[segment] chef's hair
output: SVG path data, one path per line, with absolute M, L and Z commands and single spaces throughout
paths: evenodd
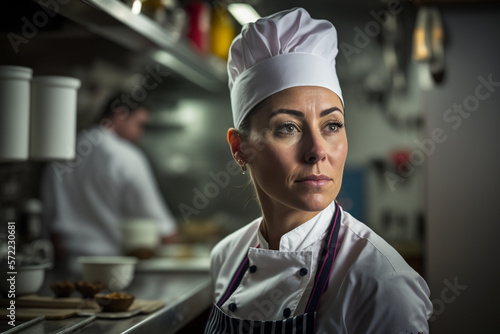
M 142 108 L 148 109 L 143 101 L 139 101 L 133 98 L 130 93 L 124 92 L 122 91 L 115 94 L 105 103 L 104 107 L 99 115 L 98 119 L 95 121 L 99 122 L 105 119 L 111 120 L 115 114 L 119 112 L 124 113 L 125 117 L 133 113 L 139 109 Z
M 248 138 L 250 131 L 251 123 L 251 119 L 262 107 L 262 106 L 267 99 L 264 99 L 251 109 L 241 122 L 237 130 L 241 137 L 244 139 Z

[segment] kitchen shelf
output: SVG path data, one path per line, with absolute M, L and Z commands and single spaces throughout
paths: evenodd
M 85 27 L 91 32 L 124 47 L 165 67 L 183 77 L 208 90 L 214 91 L 226 88 L 227 76 L 224 61 L 214 56 L 203 56 L 199 54 L 182 38 L 177 38 L 171 33 L 159 24 L 145 15 L 141 14 L 133 14 L 127 5 L 117 0 L 71 0 L 67 3 L 59 5 L 56 11 L 61 15 Z M 47 1 L 33 0 L 42 6 L 52 3 Z

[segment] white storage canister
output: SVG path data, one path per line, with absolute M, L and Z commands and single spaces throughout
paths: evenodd
M 75 158 L 77 91 L 80 86 L 80 80 L 72 77 L 54 76 L 37 76 L 32 79 L 31 104 L 30 158 L 36 160 L 70 160 Z
M 29 155 L 29 129 L 30 107 L 30 82 L 33 72 L 30 68 L 18 66 L 0 66 L 0 162 L 18 161 L 27 160 Z

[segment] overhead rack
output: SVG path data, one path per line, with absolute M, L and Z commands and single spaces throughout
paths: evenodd
M 202 56 L 182 37 L 178 38 L 161 25 L 144 14 L 134 14 L 129 6 L 117 0 L 70 0 L 65 3 L 52 2 L 39 0 L 34 1 L 83 26 L 93 33 L 120 45 L 165 67 L 192 82 L 208 90 L 213 91 L 224 89 L 228 80 L 224 61 L 214 56 Z M 57 8 L 52 3 L 58 3 Z

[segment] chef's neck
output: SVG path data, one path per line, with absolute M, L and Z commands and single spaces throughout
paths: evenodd
M 311 219 L 319 213 L 315 212 L 302 211 L 280 205 L 271 205 L 266 202 L 268 201 L 262 201 L 261 205 L 263 220 L 260 226 L 260 231 L 268 243 L 270 249 L 279 250 L 280 242 L 282 236 Z

